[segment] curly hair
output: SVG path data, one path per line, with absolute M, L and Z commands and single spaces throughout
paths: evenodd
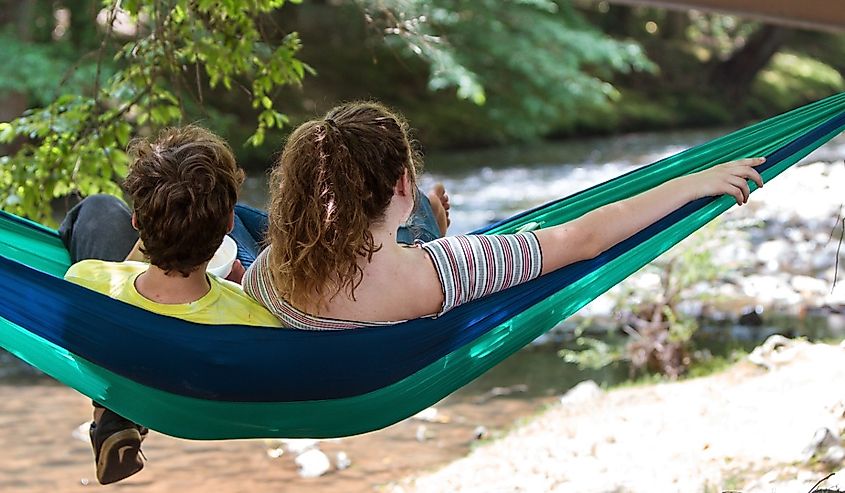
M 378 102 L 355 102 L 341 105 L 329 111 L 323 119 L 308 121 L 292 132 L 271 174 L 268 237 L 271 246 L 268 257 L 271 280 L 280 296 L 300 307 L 319 307 L 343 291 L 353 299 L 355 290 L 364 277 L 359 262 L 362 257 L 369 261 L 382 246 L 375 243 L 370 228 L 383 219 L 398 180 L 407 172 L 413 185 L 421 155 L 414 141 L 409 138 L 408 124 L 403 118 Z
M 233 211 L 244 174 L 237 165 L 231 149 L 223 139 L 208 130 L 198 126 L 190 125 L 184 127 L 164 129 L 153 142 L 143 139 L 133 141 L 128 149 L 133 160 L 123 186 L 132 200 L 136 222 L 143 245 L 141 252 L 156 266 L 167 272 L 177 271 L 186 277 L 203 263 L 211 259 L 228 230 L 230 216 Z

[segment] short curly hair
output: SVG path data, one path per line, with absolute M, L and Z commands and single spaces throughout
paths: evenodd
M 186 277 L 213 256 L 228 231 L 230 215 L 233 211 L 244 176 L 243 170 L 238 167 L 231 149 L 224 140 L 207 129 L 193 125 L 162 130 L 154 141 L 139 139 L 132 142 L 129 149 L 132 162 L 123 186 L 132 200 L 136 223 L 143 246 L 141 250 L 151 263 L 168 273 L 176 271 Z

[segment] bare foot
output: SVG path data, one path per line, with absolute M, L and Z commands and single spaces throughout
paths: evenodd
M 428 198 L 435 216 L 436 221 L 440 230 L 441 236 L 445 236 L 448 228 L 451 222 L 449 215 L 450 204 L 448 196 L 442 183 L 436 183 L 427 196 Z

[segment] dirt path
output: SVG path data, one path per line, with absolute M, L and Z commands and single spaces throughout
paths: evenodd
M 730 488 L 748 493 L 805 492 L 826 473 L 818 466 L 802 466 L 802 452 L 820 427 L 826 426 L 841 432 L 845 397 L 845 347 L 802 343 L 776 356 L 779 363 L 771 372 L 745 362 L 715 376 L 687 381 L 599 392 L 563 406 L 550 398 L 531 400 L 501 398 L 482 404 L 453 396 L 437 406 L 446 422 L 405 421 L 376 433 L 319 444 L 331 459 L 342 450 L 352 459 L 352 467 L 313 479 L 300 478 L 290 450 L 278 459 L 267 456 L 269 444 L 262 441 L 191 442 L 153 434 L 144 446 L 150 461 L 145 471 L 109 489 L 114 491 L 202 493 L 271 491 L 276 492 L 456 491 L 463 492 L 718 492 Z M 85 397 L 58 385 L 0 386 L 0 491 L 22 493 L 97 491 L 88 443 L 71 437 L 72 430 L 91 412 Z M 473 450 L 475 428 L 483 423 L 494 436 L 510 428 L 517 418 L 535 413 L 544 404 L 554 403 L 549 410 L 502 438 Z M 845 489 L 845 471 L 825 485 Z
M 300 478 L 292 451 L 274 459 L 268 455 L 268 449 L 279 447 L 279 443 L 260 440 L 221 441 L 186 441 L 154 433 L 144 443 L 144 451 L 149 460 L 145 469 L 135 476 L 105 489 L 96 483 L 90 446 L 87 441 L 72 437 L 72 433 L 91 413 L 89 401 L 71 389 L 53 383 L 26 386 L 0 385 L 0 493 L 37 493 L 99 491 L 150 493 L 197 493 L 272 492 L 347 493 L 376 491 L 408 475 L 434 469 L 466 455 L 476 441 L 474 437 L 476 427 L 483 424 L 492 433 L 510 428 L 518 417 L 535 413 L 553 398 L 533 399 L 499 398 L 481 405 L 471 398 L 454 395 L 437 405 L 439 422 L 407 420 L 377 432 L 336 441 L 323 441 L 318 446 L 335 463 L 337 452 L 344 452 L 353 463 L 348 469 L 331 471 L 319 478 Z
M 615 390 L 568 406 L 559 404 L 525 426 L 433 474 L 406 481 L 395 491 L 443 492 L 538 491 L 573 492 L 700 492 L 739 489 L 746 492 L 808 492 L 815 482 L 826 475 L 819 466 L 802 466 L 802 452 L 819 428 L 826 425 L 842 433 L 842 403 L 845 398 L 845 348 L 830 345 L 798 343 L 777 356 L 785 362 L 768 371 L 744 361 L 723 373 L 695 380 Z M 827 482 L 826 487 L 845 485 L 844 471 Z

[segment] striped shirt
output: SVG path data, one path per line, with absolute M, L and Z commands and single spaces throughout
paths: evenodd
M 435 316 L 441 315 L 457 306 L 535 278 L 539 276 L 542 268 L 542 257 L 539 243 L 532 231 L 509 235 L 463 235 L 444 237 L 420 245 L 429 255 L 433 263 L 443 289 L 444 301 L 441 309 Z M 369 321 L 351 321 L 312 316 L 294 307 L 278 295 L 272 283 L 268 272 L 267 255 L 269 249 L 265 249 L 247 271 L 243 279 L 243 290 L 255 299 L 281 320 L 284 325 L 305 330 L 338 330 L 372 326 L 393 325 L 404 321 L 379 322 Z

